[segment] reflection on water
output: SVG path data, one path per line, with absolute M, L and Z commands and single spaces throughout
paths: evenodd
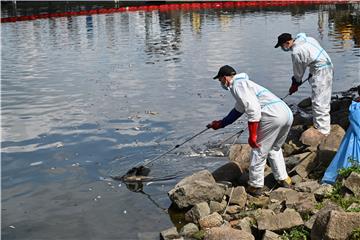
M 253 80 L 270 89 L 280 97 L 286 95 L 291 75 L 290 55 L 273 48 L 279 32 L 305 32 L 318 39 L 334 61 L 335 69 L 334 92 L 359 85 L 360 50 L 359 45 L 360 23 L 359 4 L 337 5 L 318 5 L 185 10 L 171 11 L 144 11 L 46 19 L 2 24 L 2 87 L 1 91 L 2 131 L 2 236 L 7 239 L 43 239 L 53 236 L 64 239 L 130 239 L 142 239 L 146 236 L 158 236 L 158 232 L 171 226 L 174 220 L 164 211 L 170 204 L 167 193 L 181 178 L 201 169 L 213 170 L 224 163 L 224 158 L 208 156 L 206 149 L 242 128 L 244 120 L 217 132 L 209 131 L 156 162 L 151 168 L 151 176 L 160 179 L 165 176 L 175 176 L 174 179 L 156 181 L 139 186 L 129 186 L 108 179 L 110 175 L 122 175 L 134 165 L 155 157 L 180 143 L 205 127 L 211 120 L 223 117 L 233 106 L 232 98 L 210 79 L 221 65 L 230 64 L 240 71 L 246 71 Z M 310 95 L 310 87 L 304 86 L 296 95 L 286 98 L 290 104 Z M 245 141 L 247 137 L 245 133 L 238 141 Z

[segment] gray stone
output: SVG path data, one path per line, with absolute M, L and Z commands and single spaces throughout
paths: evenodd
M 315 233 L 316 229 L 313 228 L 311 232 L 311 239 L 316 240 L 324 239 L 329 240 L 346 240 L 351 234 L 353 230 L 360 227 L 360 213 L 356 212 L 348 212 L 330 211 L 325 214 L 321 222 L 324 224 L 321 228 L 325 231 Z M 318 223 L 319 216 L 315 221 L 314 226 Z
M 199 219 L 204 217 L 210 214 L 210 209 L 207 203 L 206 202 L 202 202 L 194 205 L 185 215 L 185 219 L 192 222 L 197 223 Z
M 316 129 L 314 127 L 311 127 L 302 133 L 300 140 L 304 145 L 315 147 L 316 147 L 324 140 L 326 136 L 321 133 Z
M 177 239 L 181 238 L 181 237 L 177 231 L 176 227 L 172 227 L 172 228 L 167 229 L 161 232 L 160 235 L 161 239 L 166 240 L 170 240 Z
M 246 203 L 247 198 L 247 194 L 244 187 L 242 186 L 238 186 L 233 189 L 232 195 L 229 201 L 231 203 L 229 204 L 234 204 L 238 205 L 242 208 L 244 208 Z
M 307 98 L 306 98 L 300 101 L 297 106 L 300 108 L 308 108 L 312 106 L 311 98 L 309 97 Z
M 320 201 L 326 197 L 327 196 L 331 194 L 334 188 L 332 185 L 328 184 L 321 184 L 319 188 L 314 191 L 314 195 L 317 200 Z
M 206 240 L 255 240 L 254 236 L 252 234 L 245 231 L 235 229 L 228 227 L 215 227 L 208 230 L 207 231 L 205 237 Z
M 307 157 L 312 153 L 310 152 L 306 152 L 304 153 L 288 156 L 290 157 L 286 158 L 285 159 L 285 163 L 288 169 L 292 169 L 302 162 Z
M 209 228 L 217 227 L 222 225 L 223 221 L 221 215 L 216 212 L 215 212 L 210 215 L 204 217 L 200 219 L 199 220 L 199 224 L 202 229 Z
M 347 179 L 345 180 L 343 185 L 347 188 L 356 196 L 360 196 L 360 174 L 355 172 L 351 172 L 351 173 Z
M 250 195 L 248 195 L 247 198 L 247 205 L 248 207 L 254 205 L 258 207 L 264 207 L 268 205 L 269 203 L 269 197 L 263 195 L 258 197 L 254 197 Z
M 231 215 L 233 215 L 242 211 L 241 210 L 242 208 L 240 206 L 236 205 L 230 205 L 232 206 L 228 206 L 226 212 L 227 213 Z
M 210 201 L 209 208 L 210 206 L 210 213 L 216 212 L 221 213 L 223 212 L 227 204 L 227 203 L 224 199 L 221 203 L 214 201 Z
M 262 240 L 281 240 L 281 239 L 280 235 L 277 234 L 271 231 L 266 230 L 264 235 L 263 236 Z
M 316 154 L 315 152 L 311 152 L 308 156 L 301 161 L 294 169 L 297 174 L 303 178 L 307 177 L 312 170 L 314 169 L 315 165 Z
M 248 170 L 250 163 L 250 159 L 251 147 L 247 144 L 235 144 L 230 147 L 229 156 L 230 161 L 235 162 L 238 164 L 241 170 L 241 172 L 244 172 Z
M 266 213 L 264 214 L 260 214 L 260 215 L 257 219 L 258 229 L 261 230 L 268 230 L 277 231 L 289 229 L 293 227 L 299 226 L 304 224 L 302 219 L 299 213 L 294 210 L 290 209 L 287 209 L 287 210 L 282 213 L 281 213 L 274 215 Z
M 317 181 L 311 180 L 313 181 L 309 181 L 298 183 L 295 185 L 295 190 L 298 191 L 305 192 L 309 192 L 309 193 L 313 192 L 320 187 L 320 185 Z
M 199 231 L 198 226 L 193 223 L 189 223 L 182 227 L 182 229 L 180 231 L 180 235 L 188 237 L 190 237 L 195 233 Z
M 249 217 L 246 217 L 240 220 L 239 221 L 236 225 L 235 228 L 237 228 L 237 229 L 245 231 L 249 233 L 252 233 L 251 228 L 251 227 L 255 221 L 253 218 Z
M 296 202 L 299 198 L 299 194 L 297 191 L 287 188 L 283 188 L 281 187 L 271 192 L 269 196 L 271 202 L 280 201 L 278 202 L 286 201 Z
M 237 185 L 241 183 L 241 177 L 243 173 L 243 171 L 240 166 L 237 162 L 229 162 L 215 170 L 212 174 L 214 178 L 217 182 L 229 182 L 235 185 Z
M 312 224 L 311 233 L 311 239 L 323 239 L 323 233 L 325 232 L 327 221 L 328 223 L 328 216 L 327 216 L 332 210 L 343 211 L 339 206 L 335 204 L 330 201 L 323 202 L 325 206 L 318 212 L 314 215 L 315 217 L 315 221 L 307 225 Z
M 174 203 L 180 208 L 185 208 L 191 206 L 193 206 L 197 203 L 204 202 L 202 201 L 209 202 L 212 200 L 217 201 L 221 201 L 223 196 L 224 196 L 225 190 L 218 185 L 213 177 L 209 171 L 203 170 L 185 178 L 175 185 L 175 187 L 168 192 L 169 197 L 173 203 Z
M 291 179 L 293 184 L 296 184 L 302 182 L 302 177 L 296 174 L 297 175 L 292 176 Z

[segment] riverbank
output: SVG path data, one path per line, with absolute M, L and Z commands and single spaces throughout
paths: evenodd
M 247 144 L 231 145 L 229 156 L 230 162 L 211 173 L 205 169 L 181 180 L 168 194 L 173 204 L 173 208 L 183 209 L 184 217 L 178 220 L 177 226 L 161 232 L 161 239 L 206 239 L 210 240 L 231 239 L 294 239 L 359 239 L 360 229 L 360 165 L 355 161 L 351 168 L 340 170 L 337 182 L 333 185 L 321 184 L 321 180 L 326 170 L 336 153 L 349 125 L 349 107 L 353 100 L 359 97 L 355 87 L 346 92 L 338 94 L 334 94 L 331 106 L 331 114 L 332 120 L 331 133 L 326 137 L 320 135 L 311 127 L 311 116 L 307 113 L 311 112 L 311 103 L 310 99 L 305 99 L 298 104 L 298 110 L 295 114 L 295 119 L 287 140 L 283 147 L 286 165 L 293 184 L 292 189 L 279 187 L 273 177 L 269 165 L 265 170 L 265 193 L 259 197 L 253 197 L 247 194 L 245 188 L 248 173 L 250 148 Z

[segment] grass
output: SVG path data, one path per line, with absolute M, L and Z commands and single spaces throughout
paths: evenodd
M 284 231 L 284 232 L 281 237 L 281 239 L 286 240 L 305 240 L 310 239 L 310 233 L 304 226 L 300 226 L 291 229 L 290 232 Z
M 348 240 L 359 240 L 360 238 L 360 228 L 357 228 L 353 230 L 351 235 L 349 236 Z

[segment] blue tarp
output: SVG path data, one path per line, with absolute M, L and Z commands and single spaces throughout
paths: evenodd
M 342 168 L 347 168 L 352 166 L 350 159 L 355 162 L 360 163 L 360 102 L 353 101 L 349 108 L 349 116 L 350 124 L 336 154 L 331 163 L 327 169 L 323 177 L 321 182 L 324 183 L 334 184 L 338 175 L 338 170 Z

